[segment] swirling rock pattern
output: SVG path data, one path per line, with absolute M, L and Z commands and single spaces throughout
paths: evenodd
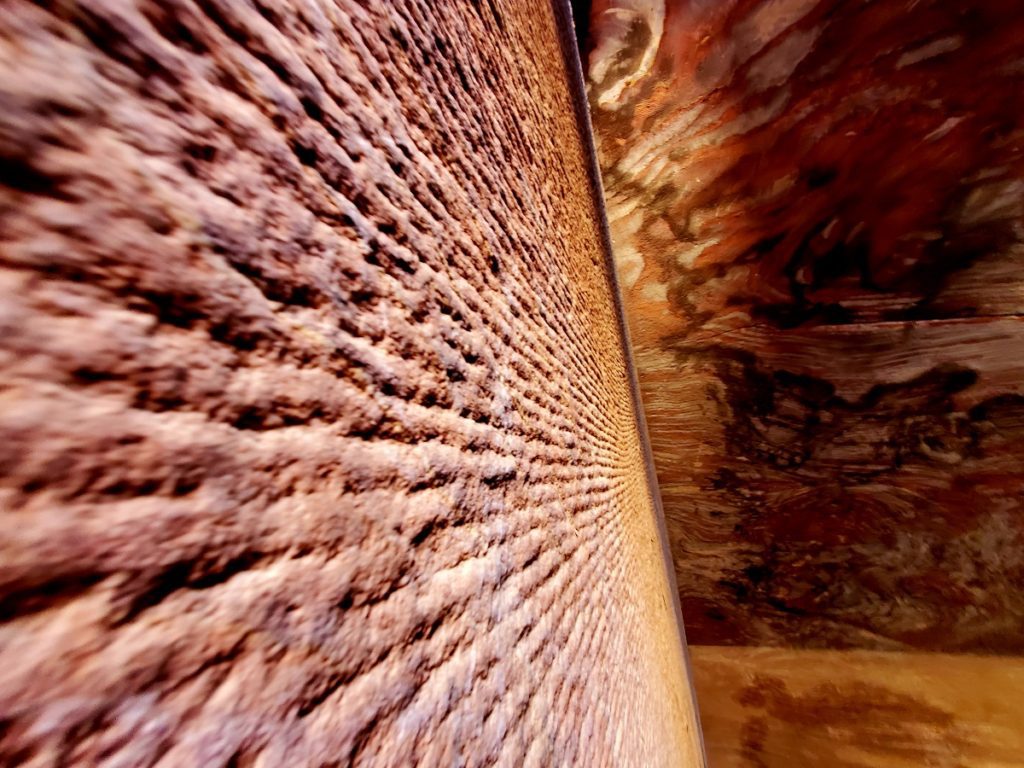
M 564 21 L 549 4 L 242 0 L 80 0 L 48 4 L 11 0 L 0 15 L 0 601 L 0 764 L 141 766 L 428 765 L 696 765 L 698 750 L 678 630 L 662 556 L 584 141 L 571 95 Z
M 1024 107 L 1024 5 L 1008 0 L 902 0 L 898 2 L 829 0 L 598 0 L 592 8 L 589 85 L 614 242 L 671 536 L 689 638 L 694 643 L 1024 652 L 1024 517 Z

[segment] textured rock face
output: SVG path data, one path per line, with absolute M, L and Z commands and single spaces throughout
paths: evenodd
M 0 593 L 0 762 L 36 765 L 688 765 L 699 758 L 677 626 L 663 563 L 582 138 L 577 126 L 556 13 L 546 4 L 180 0 L 86 0 L 42 6 L 14 0 L 0 14 Z
M 590 88 L 610 218 L 691 643 L 1024 652 L 1022 501 L 1024 494 L 1024 115 L 1018 96 L 1024 83 L 1024 5 L 1004 0 L 865 2 L 834 0 L 598 0 L 591 19 Z

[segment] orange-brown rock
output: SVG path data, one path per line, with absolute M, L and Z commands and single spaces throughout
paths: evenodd
M 691 651 L 709 761 L 716 768 L 900 768 L 986 766 L 993 768 L 1019 768 L 1024 747 L 1024 712 L 1018 704 L 1024 691 L 1024 660 L 1018 657 L 846 650 L 696 646 Z
M 12 0 L 0 12 L 0 718 L 0 764 L 125 766 L 444 765 L 690 765 L 700 760 L 693 713 L 603 243 L 586 136 L 581 133 L 564 19 L 547 3 L 315 2 L 308 0 L 84 0 L 41 4 Z
M 590 87 L 611 225 L 691 643 L 1024 653 L 1024 298 L 1024 110 L 1018 97 L 1024 82 L 1024 4 L 1010 0 L 721 0 L 595 0 L 591 22 Z

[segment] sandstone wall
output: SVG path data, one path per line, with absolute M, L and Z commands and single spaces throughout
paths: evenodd
M 594 0 L 590 25 L 589 84 L 610 223 L 677 572 L 709 762 L 717 768 L 900 768 L 1022 765 L 1024 674 L 1024 218 L 1024 3 L 1005 0 Z
M 46 4 L 10 0 L 0 14 L 0 712 L 0 763 L 35 765 L 697 765 L 698 747 L 679 635 L 647 476 L 583 137 L 579 128 L 561 12 L 543 3 L 314 0 L 83 0 Z
M 1024 653 L 1024 330 L 1024 110 L 1018 97 L 1024 83 L 1024 4 L 1005 0 L 896 0 L 866 4 L 839 0 L 599 0 L 594 5 L 590 87 L 611 224 L 691 642 L 695 643 Z

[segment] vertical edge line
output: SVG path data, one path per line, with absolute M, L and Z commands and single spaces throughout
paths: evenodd
M 707 768 L 706 750 L 698 705 L 674 565 L 669 542 L 667 527 L 646 421 L 621 290 L 615 266 L 602 182 L 590 114 L 582 65 L 577 44 L 570 0 L 551 0 L 560 38 L 579 133 L 582 140 L 593 204 L 598 216 L 605 272 L 610 285 L 628 377 L 634 413 L 646 472 L 648 491 L 654 512 L 662 554 L 663 566 L 672 600 L 687 680 L 702 765 Z

